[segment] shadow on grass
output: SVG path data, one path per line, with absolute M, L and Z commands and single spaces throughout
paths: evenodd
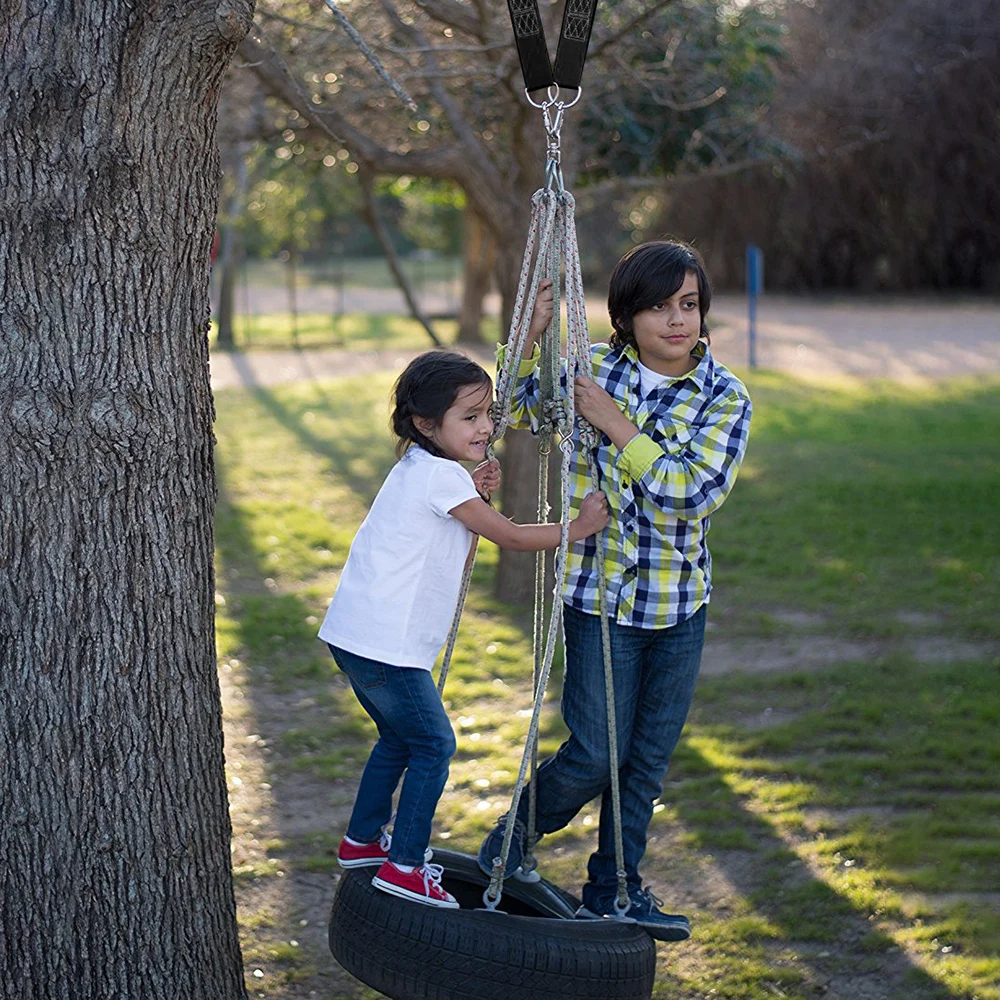
M 283 428 L 295 436 L 304 448 L 326 462 L 325 472 L 343 482 L 362 498 L 366 507 L 374 500 L 392 460 L 393 452 L 385 432 L 387 425 L 387 400 L 379 400 L 379 406 L 372 408 L 366 399 L 333 399 L 317 381 L 310 384 L 310 398 L 291 405 L 280 402 L 272 391 L 259 386 L 248 387 L 253 399 Z M 338 433 L 328 437 L 311 431 L 305 421 L 305 414 L 317 407 L 332 413 L 343 414 L 344 419 L 338 421 Z
M 746 900 L 753 919 L 713 941 L 707 961 L 717 964 L 721 995 L 738 1000 L 752 992 L 740 992 L 741 963 L 748 940 L 766 949 L 823 943 L 858 956 L 854 973 L 859 977 L 877 977 L 884 987 L 879 995 L 941 1000 L 958 996 L 898 951 L 894 941 L 873 926 L 872 917 L 812 872 L 775 830 L 730 789 L 717 769 L 690 747 L 679 753 L 678 762 L 700 782 L 698 797 L 685 795 L 676 805 L 680 819 L 698 840 L 698 850 L 717 851 L 716 862 L 735 890 Z M 252 649 L 261 661 L 281 661 L 282 683 L 313 682 L 335 676 L 333 661 L 315 639 L 315 625 L 306 622 L 314 610 L 300 595 L 275 593 L 269 585 L 270 567 L 254 552 L 250 536 L 225 490 L 225 477 L 220 470 L 220 508 L 228 505 L 230 527 L 218 538 L 223 562 L 239 568 L 242 575 L 233 609 L 237 643 Z M 391 462 L 391 450 L 368 398 L 333 397 L 316 385 L 287 404 L 257 385 L 248 389 L 257 405 L 323 464 L 323 471 L 345 483 L 369 504 Z M 357 720 L 349 688 L 343 685 L 335 691 L 331 708 L 331 739 L 354 743 L 357 753 L 344 755 L 345 746 L 329 748 L 346 768 L 358 761 L 357 774 L 368 748 L 358 744 Z M 790 967 L 786 977 L 776 977 L 779 986 L 795 989 L 803 978 L 820 985 L 835 974 L 845 982 L 843 970 L 831 972 L 823 958 L 800 955 L 796 966 L 809 971 L 805 978 Z M 254 666 L 247 695 L 261 717 L 274 717 L 269 676 Z M 317 406 L 349 418 L 339 421 L 337 434 L 321 435 L 310 428 L 306 415 Z M 658 995 L 669 995 L 669 989 L 689 990 L 691 984 L 671 968 L 662 971 Z M 273 791 L 279 836 L 283 814 L 281 774 L 274 774 Z M 775 966 L 768 962 L 757 980 L 775 981 Z M 746 864 L 748 850 L 760 863 Z M 384 421 L 385 405 L 378 406 L 379 420 Z M 556 730 L 547 724 L 547 736 Z
M 829 615 L 838 629 L 855 634 L 913 634 L 915 617 L 968 637 L 998 638 L 996 607 L 1000 604 L 1000 577 L 994 569 L 1000 554 L 1000 521 L 996 516 L 997 484 L 1000 480 L 1000 382 L 965 381 L 918 388 L 887 385 L 820 387 L 773 373 L 753 373 L 748 379 L 755 409 L 750 444 L 737 487 L 713 523 L 712 542 L 716 583 L 726 601 L 761 609 L 789 606 Z
M 837 997 L 876 996 L 896 1000 L 954 1000 L 969 994 L 954 991 L 911 961 L 890 936 L 877 928 L 877 905 L 863 909 L 814 873 L 767 820 L 751 808 L 748 800 L 734 792 L 711 763 L 685 739 L 679 748 L 674 763 L 684 776 L 686 788 L 670 800 L 694 850 L 711 853 L 714 863 L 735 893 L 728 909 L 732 916 L 707 927 L 699 927 L 695 935 L 711 950 L 708 962 L 726 984 L 716 995 L 737 1000 L 743 995 L 766 994 L 769 982 L 794 995 L 824 995 L 832 979 L 846 992 L 833 992 Z M 669 968 L 661 971 L 660 984 L 673 983 L 679 992 L 692 986 L 683 976 Z M 742 965 L 734 977 L 734 962 Z
M 346 1000 L 365 1000 L 376 995 L 338 968 L 327 948 L 325 925 L 334 890 L 329 876 L 336 871 L 334 834 L 329 832 L 330 820 L 353 792 L 345 776 L 359 774 L 364 761 L 364 725 L 357 719 L 349 686 L 338 679 L 334 660 L 315 637 L 314 609 L 301 595 L 275 592 L 272 569 L 255 549 L 254 541 L 227 488 L 224 470 L 217 462 L 218 506 L 216 540 L 220 565 L 219 588 L 227 594 L 225 616 L 220 616 L 220 646 L 227 646 L 243 659 L 238 680 L 257 745 L 268 747 L 263 763 L 270 791 L 269 818 L 260 817 L 273 843 L 266 847 L 269 857 L 246 867 L 235 879 L 247 960 L 266 969 L 266 982 L 256 982 L 254 995 L 285 997 L 287 989 L 306 988 Z M 323 684 L 325 721 L 342 746 L 318 739 L 308 728 L 298 729 L 288 713 L 288 694 L 301 690 L 314 691 L 317 683 Z M 341 765 L 330 773 L 327 790 L 317 801 L 303 803 L 302 788 L 290 780 L 286 759 L 313 760 L 320 766 L 330 755 Z M 303 823 L 303 804 L 312 809 L 329 802 L 329 818 L 318 824 Z

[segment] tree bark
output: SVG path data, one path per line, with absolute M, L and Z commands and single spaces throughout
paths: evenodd
M 463 288 L 457 339 L 458 343 L 482 345 L 482 335 L 480 327 L 483 311 L 483 301 L 489 290 L 496 259 L 496 244 L 481 218 L 471 205 L 467 205 L 463 214 L 464 233 L 463 246 Z
M 0 123 L 0 463 L 5 481 L 0 492 L 0 799 L 0 979 L 4 1000 L 227 1000 L 245 997 L 232 889 L 220 701 L 214 647 L 212 404 L 208 368 L 208 271 L 217 195 L 216 105 L 223 72 L 252 18 L 252 0 L 199 0 L 157 7 L 116 0 L 38 0 L 30 5 L 0 3 Z
M 513 144 L 516 157 L 512 180 L 516 192 L 507 214 L 508 228 L 498 246 L 496 277 L 502 298 L 501 339 L 505 340 L 510 325 L 530 218 L 532 194 L 543 184 L 544 148 L 539 138 L 540 129 L 537 120 L 524 113 L 517 124 L 521 126 Z M 505 435 L 501 460 L 503 471 L 503 512 L 518 523 L 533 523 L 537 520 L 538 440 L 525 430 L 509 431 Z M 526 603 L 533 599 L 535 573 L 535 554 L 502 549 L 499 553 L 495 588 L 497 599 L 514 603 Z M 558 463 L 557 451 L 550 462 Z M 551 517 L 559 516 L 556 508 Z

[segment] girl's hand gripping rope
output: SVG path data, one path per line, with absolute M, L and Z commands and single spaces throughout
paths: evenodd
M 494 459 L 482 463 L 476 467 L 472 473 L 472 478 L 478 492 L 486 502 L 490 501 L 492 493 L 500 486 L 501 471 L 499 462 Z
M 576 541 L 594 534 L 602 530 L 609 523 L 609 510 L 606 496 L 601 492 L 592 492 L 585 497 L 582 502 L 579 515 L 571 523 L 570 537 L 571 541 Z

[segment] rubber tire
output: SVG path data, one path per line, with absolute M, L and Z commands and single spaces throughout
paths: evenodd
M 564 910 L 571 896 L 549 883 L 506 883 L 504 897 L 508 907 L 533 916 L 473 909 L 447 910 L 405 901 L 375 889 L 371 884 L 373 868 L 349 870 L 341 878 L 333 904 L 329 928 L 329 944 L 334 957 L 353 976 L 394 1000 L 650 1000 L 655 973 L 656 949 L 654 940 L 638 926 L 609 920 L 591 921 L 553 917 L 551 912 Z M 445 865 L 444 885 L 466 906 L 479 897 L 486 881 L 470 856 L 436 850 L 433 862 Z M 541 906 L 532 907 L 531 898 L 541 899 Z

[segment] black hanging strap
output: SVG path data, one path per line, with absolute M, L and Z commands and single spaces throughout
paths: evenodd
M 563 88 L 579 89 L 583 72 L 598 0 L 566 0 L 553 73 L 556 84 Z
M 510 15 L 526 90 L 530 92 L 548 87 L 555 83 L 568 89 L 579 89 L 598 0 L 567 0 L 561 27 L 554 70 L 549 54 L 536 0 L 507 0 Z
M 508 7 L 526 89 L 530 91 L 546 88 L 555 81 L 536 0 L 508 0 Z

